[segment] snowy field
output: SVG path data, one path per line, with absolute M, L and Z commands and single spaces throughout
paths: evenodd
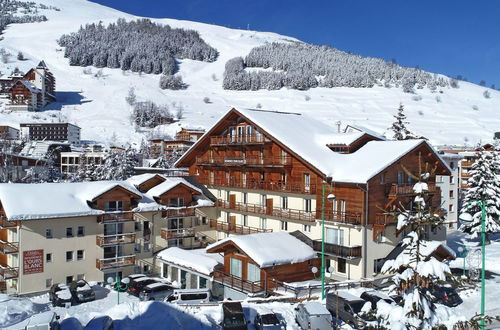
M 39 113 L 0 113 L 0 123 L 17 126 L 21 122 L 39 120 L 53 121 L 66 120 L 82 126 L 82 139 L 123 143 L 138 143 L 148 132 L 136 132 L 130 121 L 131 108 L 124 100 L 130 87 L 134 87 L 139 101 L 151 100 L 159 104 L 168 104 L 175 114 L 174 105 L 183 105 L 185 118 L 180 122 L 162 127 L 162 131 L 172 134 L 182 126 L 209 128 L 224 113 L 233 106 L 255 108 L 259 104 L 265 109 L 309 113 L 335 128 L 335 123 L 340 120 L 343 126 L 350 123 L 362 125 L 381 133 L 389 127 L 400 101 L 405 105 L 410 129 L 438 144 L 448 143 L 473 145 L 480 141 L 488 141 L 500 125 L 498 110 L 500 106 L 500 92 L 491 90 L 491 99 L 483 98 L 484 87 L 461 81 L 459 89 L 443 88 L 442 92 L 432 93 L 427 89 L 417 91 L 418 95 L 403 93 L 401 88 L 316 88 L 306 91 L 282 89 L 275 91 L 227 91 L 222 89 L 224 66 L 227 60 L 237 56 L 245 56 L 254 47 L 267 42 L 295 40 L 291 38 L 271 33 L 231 29 L 207 24 L 169 19 L 154 19 L 153 21 L 177 27 L 197 30 L 205 41 L 219 51 L 219 58 L 212 63 L 181 59 L 179 73 L 189 88 L 177 91 L 162 90 L 158 88 L 159 76 L 126 72 L 116 69 L 103 68 L 101 78 L 94 77 L 97 68 L 90 68 L 92 74 L 84 73 L 83 67 L 71 67 L 56 41 L 62 34 L 73 32 L 86 23 L 102 21 L 107 24 L 120 18 L 133 19 L 137 17 L 84 0 L 41 0 L 37 2 L 59 7 L 62 11 L 44 10 L 40 12 L 48 17 L 48 22 L 10 25 L 3 35 L 0 45 L 14 55 L 21 50 L 28 60 L 18 62 L 13 55 L 8 64 L 0 64 L 0 72 L 10 73 L 16 66 L 25 71 L 43 59 L 55 76 L 58 102 L 48 106 L 46 111 Z M 204 102 L 203 98 L 209 98 L 209 103 Z

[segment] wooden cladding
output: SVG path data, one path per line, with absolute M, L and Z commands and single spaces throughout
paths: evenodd
M 316 185 L 312 184 L 310 185 L 306 185 L 298 183 L 288 183 L 269 181 L 254 181 L 240 182 L 232 180 L 217 179 L 211 180 L 207 177 L 199 177 L 198 179 L 200 183 L 213 187 L 224 187 L 241 189 L 264 190 L 269 191 L 282 192 L 302 194 L 316 194 Z
M 414 184 L 398 184 L 392 183 L 394 184 L 386 184 L 385 189 L 387 195 L 390 196 L 408 195 L 411 196 L 416 195 L 415 191 L 414 190 Z M 427 182 L 428 188 L 428 192 L 429 194 L 438 193 L 441 189 L 435 185 L 437 184 L 429 182 L 428 184 Z
M 278 167 L 289 166 L 293 163 L 291 157 L 287 156 L 266 156 L 262 157 L 256 156 L 212 156 L 214 157 L 206 156 L 201 157 L 196 157 L 197 164 L 207 166 L 242 166 L 265 167 Z
M 112 213 L 108 213 L 100 215 L 97 216 L 97 222 L 100 223 L 124 222 L 133 221 L 134 221 L 134 213 L 130 212 L 114 212 Z
M 330 255 L 341 257 L 346 259 L 350 259 L 361 258 L 362 256 L 361 246 L 348 247 L 324 242 L 324 250 L 325 254 Z M 321 252 L 322 248 L 321 245 L 321 241 L 317 240 L 313 240 L 313 249 L 316 251 Z
M 250 234 L 257 233 L 272 232 L 272 229 L 264 229 L 246 226 L 226 222 L 218 221 L 210 218 L 210 228 L 214 229 L 220 232 L 232 233 L 237 234 Z
M 17 225 L 17 221 L 10 221 L 4 216 L 0 216 L 0 228 L 9 228 L 16 227 Z
M 114 257 L 115 258 L 96 259 L 96 268 L 102 271 L 106 269 L 122 267 L 131 266 L 135 265 L 136 258 L 135 255 L 128 255 L 130 256 Z
M 215 281 L 224 285 L 246 293 L 254 293 L 261 292 L 266 289 L 260 285 L 262 281 L 254 281 L 254 282 L 242 279 L 233 275 L 224 272 L 219 270 L 214 270 L 213 275 Z
M 162 217 L 165 218 L 176 217 L 183 216 L 181 217 L 190 216 L 194 216 L 195 214 L 196 209 L 194 208 L 179 208 L 177 209 L 170 209 L 162 211 Z
M 187 238 L 196 236 L 195 235 L 195 229 L 193 228 L 188 228 L 172 229 L 162 228 L 161 231 L 161 238 L 166 239 Z
M 246 135 L 240 136 L 232 135 L 218 136 L 214 136 L 210 137 L 210 145 L 215 146 L 221 146 L 240 145 L 259 144 L 263 144 L 271 141 L 266 138 L 261 134 L 255 134 L 253 135 Z
M 128 244 L 135 243 L 136 238 L 136 234 L 134 233 L 122 233 L 124 234 L 106 235 L 100 235 L 96 236 L 96 244 L 101 247 L 107 246 L 114 245 Z

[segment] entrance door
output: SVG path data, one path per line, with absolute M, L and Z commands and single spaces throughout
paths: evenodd
M 266 200 L 266 214 L 271 215 L 272 215 L 273 209 L 273 199 L 271 198 L 267 199 Z
M 230 216 L 229 221 L 230 219 L 229 224 L 229 229 L 230 231 L 234 231 L 236 228 L 236 216 Z
M 236 194 L 230 194 L 229 197 L 229 208 L 234 209 L 236 206 Z

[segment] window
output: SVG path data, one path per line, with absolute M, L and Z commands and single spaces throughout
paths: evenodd
M 380 176 L 380 184 L 385 184 L 385 173 L 382 173 Z
M 149 252 L 150 250 L 150 244 L 148 243 L 144 243 L 143 246 L 143 251 L 145 252 Z
M 312 203 L 311 199 L 305 199 L 304 202 L 304 211 L 308 213 L 312 212 Z
M 449 206 L 449 212 L 453 212 L 454 210 L 454 206 L 455 205 L 451 204 Z
M 206 225 L 208 222 L 208 221 L 207 217 L 203 216 L 205 217 L 202 217 L 202 222 L 201 220 L 202 224 L 202 225 Z
M 452 198 L 450 199 L 454 198 L 454 192 L 455 191 L 451 190 L 449 192 L 449 198 Z
M 454 177 L 452 176 L 450 176 L 450 184 L 453 184 L 454 182 Z
M 137 253 L 141 253 L 141 245 L 139 244 L 135 244 L 134 247 L 134 252 Z
M 374 268 L 373 270 L 374 274 L 377 274 L 381 272 L 382 267 L 386 260 L 387 259 L 381 258 L 383 259 L 375 259 L 374 262 Z
M 77 236 L 80 237 L 84 236 L 85 234 L 85 227 L 83 226 L 78 226 L 77 231 Z
M 248 224 L 248 216 L 246 215 L 241 216 L 243 217 L 243 221 L 242 222 L 243 226 L 246 226 L 247 228 Z
M 288 209 L 288 198 L 289 197 L 283 196 L 281 198 L 281 205 L 282 209 Z
M 244 204 L 248 204 L 248 193 L 244 192 L 242 194 L 242 203 Z
M 66 230 L 66 237 L 73 237 L 73 228 L 71 227 L 67 227 Z
M 199 277 L 199 287 L 200 289 L 205 288 L 207 288 L 207 279 L 202 277 Z
M 265 218 L 260 218 L 260 228 L 262 229 L 266 229 L 267 227 L 267 219 Z
M 46 288 L 50 288 L 52 285 L 52 279 L 46 279 L 46 285 L 45 283 Z
M 123 209 L 123 203 L 120 199 L 120 201 L 106 201 L 105 204 L 105 211 L 122 211 Z
M 257 266 L 251 263 L 248 263 L 247 266 L 247 280 L 253 282 L 260 281 L 260 268 Z
M 236 277 L 242 278 L 242 261 L 238 259 L 232 258 L 230 260 L 230 274 Z
M 338 272 L 342 273 L 346 273 L 346 259 L 341 258 L 337 258 L 337 264 Z
M 168 274 L 169 266 L 168 264 L 162 263 L 162 277 L 167 278 L 168 278 Z
M 260 200 L 260 205 L 262 206 L 266 206 L 267 195 L 263 194 L 262 193 Z
M 77 250 L 77 260 L 83 260 L 84 258 L 84 250 Z
M 340 210 L 341 214 L 341 219 L 343 220 L 345 219 L 346 205 L 346 201 L 344 200 L 340 200 L 340 204 L 341 208 Z
M 170 198 L 169 201 L 168 206 L 173 207 L 177 207 L 184 206 L 184 198 Z
M 72 275 L 70 276 L 66 276 L 66 284 L 71 284 L 69 283 L 73 282 L 73 277 Z
M 310 173 L 304 173 L 304 187 L 306 192 L 309 192 L 310 188 Z
M 451 169 L 453 170 L 455 167 L 455 163 L 454 162 L 450 162 L 450 164 L 449 164 Z
M 344 245 L 344 232 L 342 229 L 330 228 L 326 228 L 325 242 L 332 244 L 339 245 Z
M 46 253 L 46 263 L 48 263 L 52 262 L 52 253 Z
M 136 231 L 140 231 L 141 229 L 141 223 L 136 221 L 135 223 L 134 221 L 134 230 Z
M 80 280 L 84 280 L 85 278 L 85 274 L 77 274 L 77 281 Z
M 288 230 L 288 222 L 286 221 L 281 221 L 281 230 L 286 231 Z
M 247 176 L 246 172 L 242 172 L 242 183 L 243 187 L 246 187 L 247 177 Z
M 66 251 L 66 261 L 68 262 L 73 260 L 73 251 Z
M 398 171 L 397 176 L 397 183 L 398 185 L 402 185 L 404 182 L 404 173 L 402 171 Z
M 303 231 L 307 232 L 311 232 L 311 225 L 304 225 L 303 227 Z
M 52 231 L 52 229 L 46 229 L 46 233 L 45 235 L 47 239 L 49 239 L 53 238 Z

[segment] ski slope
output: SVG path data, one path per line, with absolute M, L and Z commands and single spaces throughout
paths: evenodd
M 130 87 L 134 87 L 138 101 L 150 100 L 160 104 L 168 104 L 175 115 L 174 105 L 183 104 L 184 118 L 179 122 L 156 129 L 171 135 L 182 127 L 209 128 L 218 118 L 232 107 L 247 108 L 261 107 L 265 109 L 306 113 L 319 118 L 336 130 L 336 123 L 361 125 L 383 134 L 389 126 L 400 102 L 404 103 L 411 130 L 430 139 L 433 144 L 474 144 L 491 140 L 495 131 L 500 131 L 500 92 L 491 90 L 491 99 L 483 98 L 484 87 L 461 81 L 458 89 L 442 88 L 441 92 L 432 93 L 427 89 L 417 90 L 417 94 L 404 94 L 400 88 L 317 88 L 305 91 L 283 89 L 276 91 L 229 91 L 221 89 L 225 62 L 236 56 L 245 56 L 254 47 L 267 42 L 297 40 L 292 38 L 271 33 L 232 29 L 201 23 L 169 19 L 151 19 L 159 23 L 169 24 L 173 27 L 197 30 L 205 41 L 220 52 L 218 60 L 212 63 L 181 59 L 179 73 L 189 88 L 178 91 L 161 90 L 157 87 L 160 76 L 127 72 L 116 69 L 103 68 L 101 78 L 93 76 L 99 69 L 91 68 L 93 74 L 85 74 L 83 67 L 71 67 L 56 41 L 62 34 L 73 32 L 86 23 L 102 21 L 107 24 L 120 18 L 133 19 L 138 17 L 84 0 L 41 0 L 36 2 L 59 7 L 60 11 L 46 10 L 40 12 L 48 17 L 48 22 L 10 25 L 4 32 L 0 45 L 13 55 L 9 63 L 0 65 L 0 72 L 9 74 L 15 66 L 25 71 L 34 66 L 43 59 L 56 78 L 57 102 L 48 106 L 43 112 L 31 113 L 10 113 L 0 112 L 0 124 L 17 126 L 22 122 L 67 120 L 82 127 L 82 139 L 121 144 L 137 144 L 149 134 L 149 130 L 137 131 L 130 122 L 131 107 L 124 101 Z M 28 61 L 17 61 L 15 57 L 18 51 L 23 52 Z M 209 104 L 203 101 L 208 96 Z M 415 96 L 422 98 L 415 101 Z

